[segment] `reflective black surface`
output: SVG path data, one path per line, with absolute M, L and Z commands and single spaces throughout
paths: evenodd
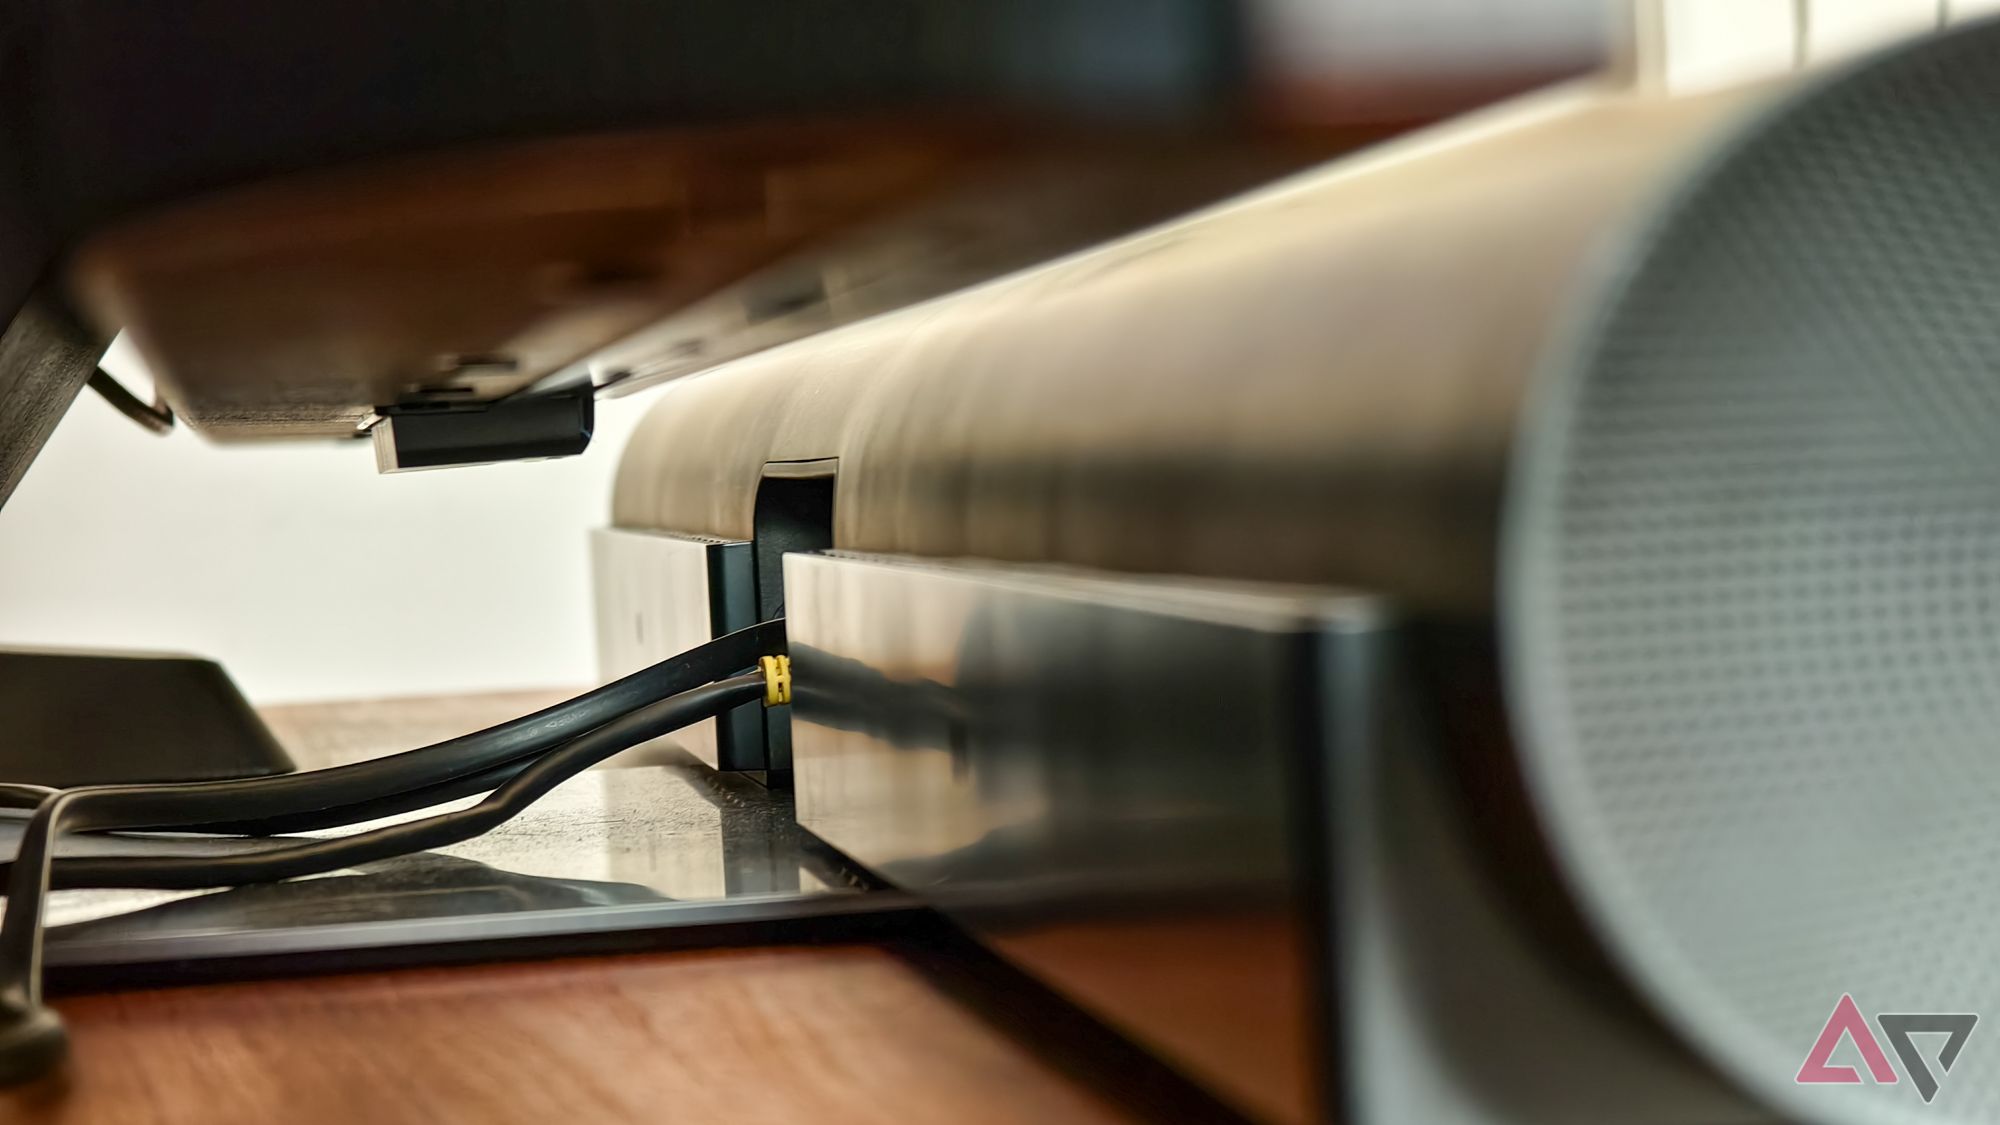
M 1320 715 L 1332 636 L 1377 630 L 1374 603 L 1328 591 L 1080 575 L 1061 570 L 837 556 L 787 558 L 788 625 L 796 680 L 794 769 L 801 823 L 888 880 L 944 910 L 1005 957 L 1260 1119 L 1302 1120 L 1321 1116 L 1326 993 L 1321 941 L 1324 904 L 1319 816 L 1306 809 L 1327 749 Z
M 795 775 L 802 823 L 948 916 L 1013 965 L 1241 1110 L 1269 1121 L 1540 1123 L 1769 1121 L 1530 925 L 1493 875 L 1510 860 L 1475 809 L 1467 772 L 1483 745 L 1439 722 L 1474 685 L 1466 677 L 1412 678 L 1421 628 L 1391 621 L 1378 601 L 1322 591 L 1116 576 L 1042 568 L 836 555 L 788 559 L 788 627 L 797 686 Z
M 481 947 L 531 939 L 558 950 L 566 937 L 890 914 L 909 908 L 907 898 L 873 890 L 840 857 L 797 828 L 789 794 L 713 771 L 672 749 L 642 749 L 633 765 L 589 771 L 564 784 L 523 815 L 482 837 L 448 848 L 321 877 L 208 892 L 76 890 L 53 895 L 47 956 L 50 967 L 109 967 L 291 954 L 336 954 L 344 950 L 407 951 L 412 960 L 426 959 L 430 947 L 458 947 L 458 955 L 477 955 Z M 256 845 L 237 839 L 102 836 L 69 838 L 61 854 L 133 852 L 203 854 Z M 0 821 L 7 839 L 19 834 L 20 818 Z

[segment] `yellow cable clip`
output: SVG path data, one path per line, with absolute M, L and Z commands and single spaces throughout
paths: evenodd
M 785 655 L 760 657 L 759 664 L 765 676 L 766 690 L 764 706 L 769 707 L 791 703 L 792 679 L 789 657 Z

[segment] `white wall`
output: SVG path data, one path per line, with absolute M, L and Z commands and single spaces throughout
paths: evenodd
M 1694 92 L 1777 75 L 1801 65 L 1826 64 L 1961 21 L 1986 18 L 2000 11 L 2000 0 L 1633 0 L 1640 14 L 1640 26 L 1656 19 L 1664 84 L 1674 91 Z
M 144 432 L 85 390 L 0 514 L 0 644 L 183 651 L 221 659 L 253 701 L 268 702 L 587 684 L 595 679 L 586 530 L 606 522 L 616 458 L 651 395 L 601 401 L 596 438 L 587 454 L 569 459 L 380 476 L 367 442 L 214 446 L 180 428 L 164 438 Z M 106 365 L 136 384 L 146 380 L 135 359 L 118 347 Z

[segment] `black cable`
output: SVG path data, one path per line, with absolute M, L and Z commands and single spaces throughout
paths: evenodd
M 179 834 L 278 836 L 373 820 L 425 808 L 496 789 L 539 759 L 531 756 L 429 787 L 398 793 L 332 810 L 317 810 L 294 817 L 275 817 L 212 828 L 172 829 Z M 191 855 L 130 856 L 65 856 L 53 860 L 51 889 L 173 889 L 191 885 L 185 869 L 208 861 L 215 853 Z M 59 791 L 42 787 L 0 784 L 0 808 L 32 810 Z M 10 876 L 12 861 L 0 861 L 0 884 Z M 138 858 L 149 861 L 148 866 L 129 865 Z M 149 839 L 150 843 L 171 845 L 171 840 Z
M 523 765 L 514 776 L 478 805 L 348 836 L 316 840 L 293 840 L 252 851 L 191 857 L 113 856 L 78 858 L 77 862 L 115 871 L 120 876 L 145 880 L 143 886 L 160 889 L 198 889 L 275 881 L 323 872 L 462 841 L 510 818 L 562 780 L 620 750 L 761 696 L 764 680 L 760 674 L 748 674 L 684 692 L 615 720 Z M 97 827 L 120 827 L 104 823 L 117 815 L 101 802 L 93 817 Z M 0 988 L 8 953 L 4 921 L 0 921 Z M 121 879 L 104 885 L 132 886 Z
M 480 834 L 514 815 L 567 778 L 617 752 L 764 695 L 765 678 L 753 673 L 685 691 L 604 723 L 533 762 L 476 806 L 417 821 L 394 825 L 347 837 L 287 845 L 241 855 L 202 857 L 200 887 L 260 882 L 319 873 L 453 843 Z M 39 1076 L 57 1064 L 67 1048 L 61 1020 L 40 1002 L 43 919 L 51 877 L 53 842 L 62 830 L 114 830 L 172 821 L 193 807 L 208 808 L 213 786 L 230 784 L 90 787 L 66 790 L 42 802 L 27 826 L 8 880 L 4 916 L 0 916 L 0 1084 L 13 1084 Z M 260 795 L 261 815 L 286 816 L 302 810 L 296 802 L 315 790 L 294 788 L 290 793 Z M 149 862 L 130 857 L 122 863 Z
M 0 808 L 35 809 L 44 801 L 60 791 L 46 786 L 14 783 L 0 783 Z
M 315 810 L 297 815 L 154 830 L 225 836 L 273 836 L 298 834 L 373 820 L 425 808 L 498 788 L 533 762 L 544 750 L 432 785 L 393 792 L 378 797 L 333 808 Z M 115 886 L 131 884 L 71 883 L 61 877 L 60 868 L 68 859 L 58 859 L 57 887 Z M 0 878 L 4 878 L 5 864 L 0 864 Z
M 171 852 L 172 838 L 147 837 L 146 843 L 165 846 L 165 855 L 133 855 L 59 856 L 52 862 L 51 889 L 178 889 L 215 885 L 203 881 L 202 866 L 213 861 L 216 853 L 180 854 Z M 467 796 L 494 791 L 542 758 L 532 755 L 438 785 L 339 808 L 340 820 L 331 820 L 332 813 L 316 811 L 295 817 L 276 817 L 257 822 L 264 830 L 251 832 L 234 825 L 226 835 L 280 836 L 343 824 L 355 824 L 438 805 Z M 35 809 L 41 800 L 10 799 L 0 791 L 0 808 Z M 0 884 L 11 876 L 12 860 L 0 861 Z M 205 838 L 219 834 L 203 829 Z M 59 791 L 44 790 L 44 797 Z M 195 831 L 175 828 L 176 833 Z
M 170 851 L 159 855 L 137 854 L 58 857 L 52 864 L 51 889 L 117 888 L 173 890 L 232 885 L 229 879 L 216 880 L 212 874 L 218 853 L 175 854 Z M 351 818 L 341 823 L 359 823 L 418 809 L 427 808 L 470 795 L 493 791 L 560 750 L 553 750 L 434 786 L 342 808 Z M 315 813 L 299 818 L 270 818 L 264 823 L 281 825 L 291 821 L 323 828 L 324 813 Z M 11 862 L 0 864 L 0 881 L 11 876 Z M 260 835 L 277 836 L 300 830 L 276 829 Z M 171 847 L 171 839 L 152 838 L 149 842 Z M 278 849 L 268 848 L 237 854 L 260 855 Z
M 75 857 L 52 863 L 46 850 L 30 851 L 38 821 L 87 792 L 115 795 L 120 811 L 119 828 L 262 834 L 330 827 L 428 806 L 506 783 L 530 766 L 529 758 L 643 705 L 754 664 L 758 657 L 783 652 L 783 622 L 769 622 L 725 636 L 560 705 L 480 732 L 383 759 L 304 774 L 180 785 L 107 787 L 73 791 L 57 803 L 40 787 L 0 785 L 0 807 L 41 807 L 31 821 L 19 857 L 42 869 L 39 886 L 131 885 L 142 879 L 205 880 L 215 857 Z M 20 971 L 0 979 L 0 1084 L 43 1071 L 61 1055 L 64 1041 L 59 1021 L 39 1004 L 40 895 L 30 915 L 16 915 L 11 895 L 7 918 L 27 921 L 0 921 L 0 971 L 17 958 Z M 19 870 L 8 871 L 10 886 L 28 878 Z M 8 934 L 17 935 L 21 949 L 9 953 Z M 153 869 L 120 866 L 155 862 Z M 280 860 L 259 851 L 258 859 Z
M 264 800 L 307 794 L 305 809 L 280 815 L 254 812 L 246 819 L 181 821 L 131 826 L 126 830 L 257 836 L 307 832 L 391 816 L 495 789 L 527 767 L 532 758 L 570 737 L 655 700 L 755 665 L 759 657 L 784 652 L 783 620 L 779 619 L 736 631 L 565 702 L 484 730 L 419 749 L 354 765 L 278 777 L 192 783 L 178 787 L 197 810 L 187 816 L 212 817 L 211 807 L 241 812 L 248 797 Z M 212 855 L 171 857 L 65 857 L 55 860 L 51 884 L 58 889 L 126 887 L 169 889 L 196 877 L 182 870 L 210 861 Z M 55 791 L 44 787 L 0 784 L 0 808 L 33 809 Z M 212 795 L 215 805 L 201 805 L 192 798 L 197 792 Z M 0 863 L 0 878 L 7 878 L 11 864 Z M 328 792 L 351 798 L 331 804 Z M 308 795 L 323 784 L 327 789 L 315 799 Z M 156 877 L 174 881 L 163 885 L 145 881 Z M 351 797 L 364 783 L 373 788 Z
M 154 821 L 126 825 L 127 829 L 259 836 L 327 828 L 436 803 L 451 796 L 384 809 L 397 796 L 434 788 L 539 753 L 646 704 L 756 666 L 759 658 L 784 652 L 784 627 L 781 619 L 738 630 L 563 703 L 487 729 L 426 747 L 351 765 L 287 775 L 178 785 L 134 787 L 160 793 L 172 791 L 171 812 Z M 482 788 L 460 788 L 452 797 L 477 792 Z M 354 815 L 353 807 L 378 810 Z
M 148 405 L 100 367 L 89 376 L 87 385 L 116 410 L 149 431 L 160 434 L 170 432 L 176 422 L 174 412 L 164 399 L 156 395 L 154 404 Z

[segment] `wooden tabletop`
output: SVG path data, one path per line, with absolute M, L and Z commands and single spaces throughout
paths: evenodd
M 0 1121 L 39 1125 L 436 1125 L 456 1122 L 585 1125 L 597 1122 L 1097 1122 L 1130 1120 L 1130 1112 L 1096 1085 L 1080 1084 L 1021 1036 L 940 988 L 932 976 L 890 948 L 847 945 L 695 951 L 325 976 L 75 996 L 55 1001 L 73 1034 L 73 1057 L 62 1076 L 0 1095 Z M 419 701 L 383 706 L 275 709 L 271 724 L 305 767 L 456 734 L 522 709 L 515 697 L 455 704 Z
M 1080 1086 L 949 998 L 891 953 L 866 946 L 689 952 L 191 987 L 78 997 L 58 1002 L 75 1038 L 72 1062 L 62 1079 L 0 1096 L 0 1119 L 39 1125 L 433 1125 L 456 1122 L 533 1125 L 609 1122 L 1102 1122 L 1128 1119 L 1101 1095 Z

